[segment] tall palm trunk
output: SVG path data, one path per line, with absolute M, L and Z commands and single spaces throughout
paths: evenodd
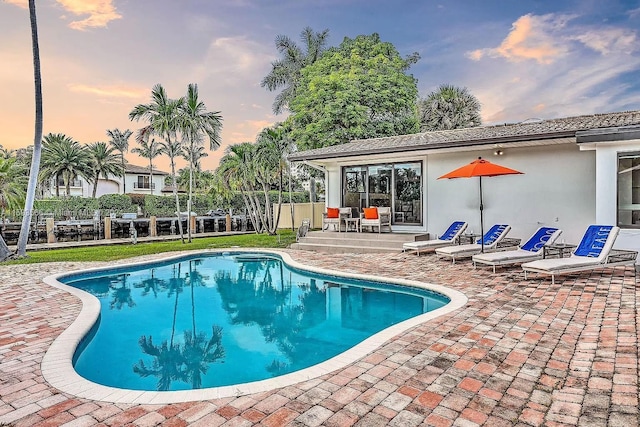
M 188 242 L 191 243 L 192 241 L 191 218 L 192 201 L 193 187 L 193 143 L 192 143 L 190 156 L 189 169 L 189 186 L 188 207 L 187 211 L 188 219 L 187 227 L 188 231 Z
M 29 0 L 29 6 L 32 40 L 32 46 L 34 70 L 35 96 L 35 124 L 34 147 L 25 204 L 23 219 L 20 233 L 17 245 L 17 256 L 26 256 L 26 249 L 36 190 L 38 173 L 40 164 L 42 132 L 43 126 L 42 94 L 40 62 L 37 27 L 35 0 Z
M 153 195 L 153 168 L 152 161 L 153 161 L 152 157 L 149 158 L 150 162 L 149 168 L 150 186 L 150 194 Z
M 95 199 L 96 197 L 98 181 L 99 181 L 99 174 L 100 173 L 96 174 L 92 193 L 92 198 Z
M 175 161 L 174 156 L 170 156 L 171 162 L 172 181 L 173 193 L 175 199 L 176 207 L 178 218 L 178 226 L 182 244 L 185 244 L 183 229 L 181 220 L 180 205 L 179 198 L 177 190 L 177 185 L 175 169 Z
M 126 194 L 126 180 L 125 165 L 124 152 L 121 151 L 121 155 L 122 171 L 122 183 L 123 193 L 121 194 Z

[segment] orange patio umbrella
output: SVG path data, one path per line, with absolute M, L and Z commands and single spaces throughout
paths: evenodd
M 481 251 L 484 252 L 484 242 L 483 238 L 484 234 L 483 213 L 484 208 L 483 204 L 482 177 L 490 177 L 515 174 L 522 174 L 522 172 L 512 169 L 490 162 L 479 157 L 478 159 L 468 164 L 439 177 L 438 179 L 445 179 L 479 177 L 480 204 L 481 244 Z

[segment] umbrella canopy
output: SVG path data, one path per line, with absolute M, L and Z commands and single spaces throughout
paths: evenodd
M 439 177 L 438 179 L 450 178 L 488 177 L 513 174 L 523 174 L 521 172 L 493 163 L 481 158 L 479 158 L 468 164 Z
M 478 159 L 468 164 L 439 177 L 438 179 L 446 179 L 479 177 L 480 205 L 481 243 L 481 252 L 484 252 L 484 233 L 483 212 L 484 208 L 483 204 L 482 183 L 482 177 L 491 177 L 505 175 L 522 174 L 522 172 L 493 163 L 479 157 Z

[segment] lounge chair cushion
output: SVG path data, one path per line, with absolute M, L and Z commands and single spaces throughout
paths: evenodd
M 498 239 L 502 237 L 506 228 L 510 226 L 504 225 L 496 224 L 488 231 L 484 235 L 482 240 L 478 239 L 476 243 L 480 245 L 484 239 L 484 246 L 492 246 Z
M 378 219 L 378 211 L 377 207 L 371 207 L 369 208 L 365 208 L 363 209 L 364 213 L 364 218 L 373 220 Z
M 439 240 L 449 241 L 453 239 L 458 235 L 460 230 L 464 227 L 466 226 L 466 222 L 461 221 L 457 221 L 452 223 L 446 231 L 439 238 Z
M 585 267 L 593 267 L 601 264 L 593 258 L 585 257 L 570 257 L 568 258 L 557 258 L 545 259 L 523 264 L 522 267 L 525 269 L 529 268 L 536 269 L 540 269 L 552 272 Z
M 549 241 L 553 242 L 559 233 L 560 235 L 558 228 L 548 227 L 540 227 L 532 237 L 526 242 L 522 245 L 520 249 L 534 253 L 540 253 L 544 247 Z
M 613 228 L 612 226 L 592 225 L 587 228 L 587 229 L 580 243 L 574 252 L 574 256 L 579 256 L 593 258 L 599 258 L 602 253 L 608 238 Z
M 501 264 L 510 261 L 514 261 L 518 260 L 523 262 L 535 260 L 541 258 L 543 254 L 521 249 L 516 249 L 516 250 L 492 252 L 488 253 L 474 255 L 473 260 L 480 263 L 497 264 Z
M 328 207 L 327 210 L 327 218 L 339 218 L 339 208 L 332 208 Z

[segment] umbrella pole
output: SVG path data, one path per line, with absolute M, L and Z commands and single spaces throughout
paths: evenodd
M 484 233 L 483 214 L 483 208 L 484 210 L 483 202 L 482 181 L 482 176 L 480 176 L 479 179 L 480 201 L 480 214 L 481 236 L 481 253 L 484 253 Z

